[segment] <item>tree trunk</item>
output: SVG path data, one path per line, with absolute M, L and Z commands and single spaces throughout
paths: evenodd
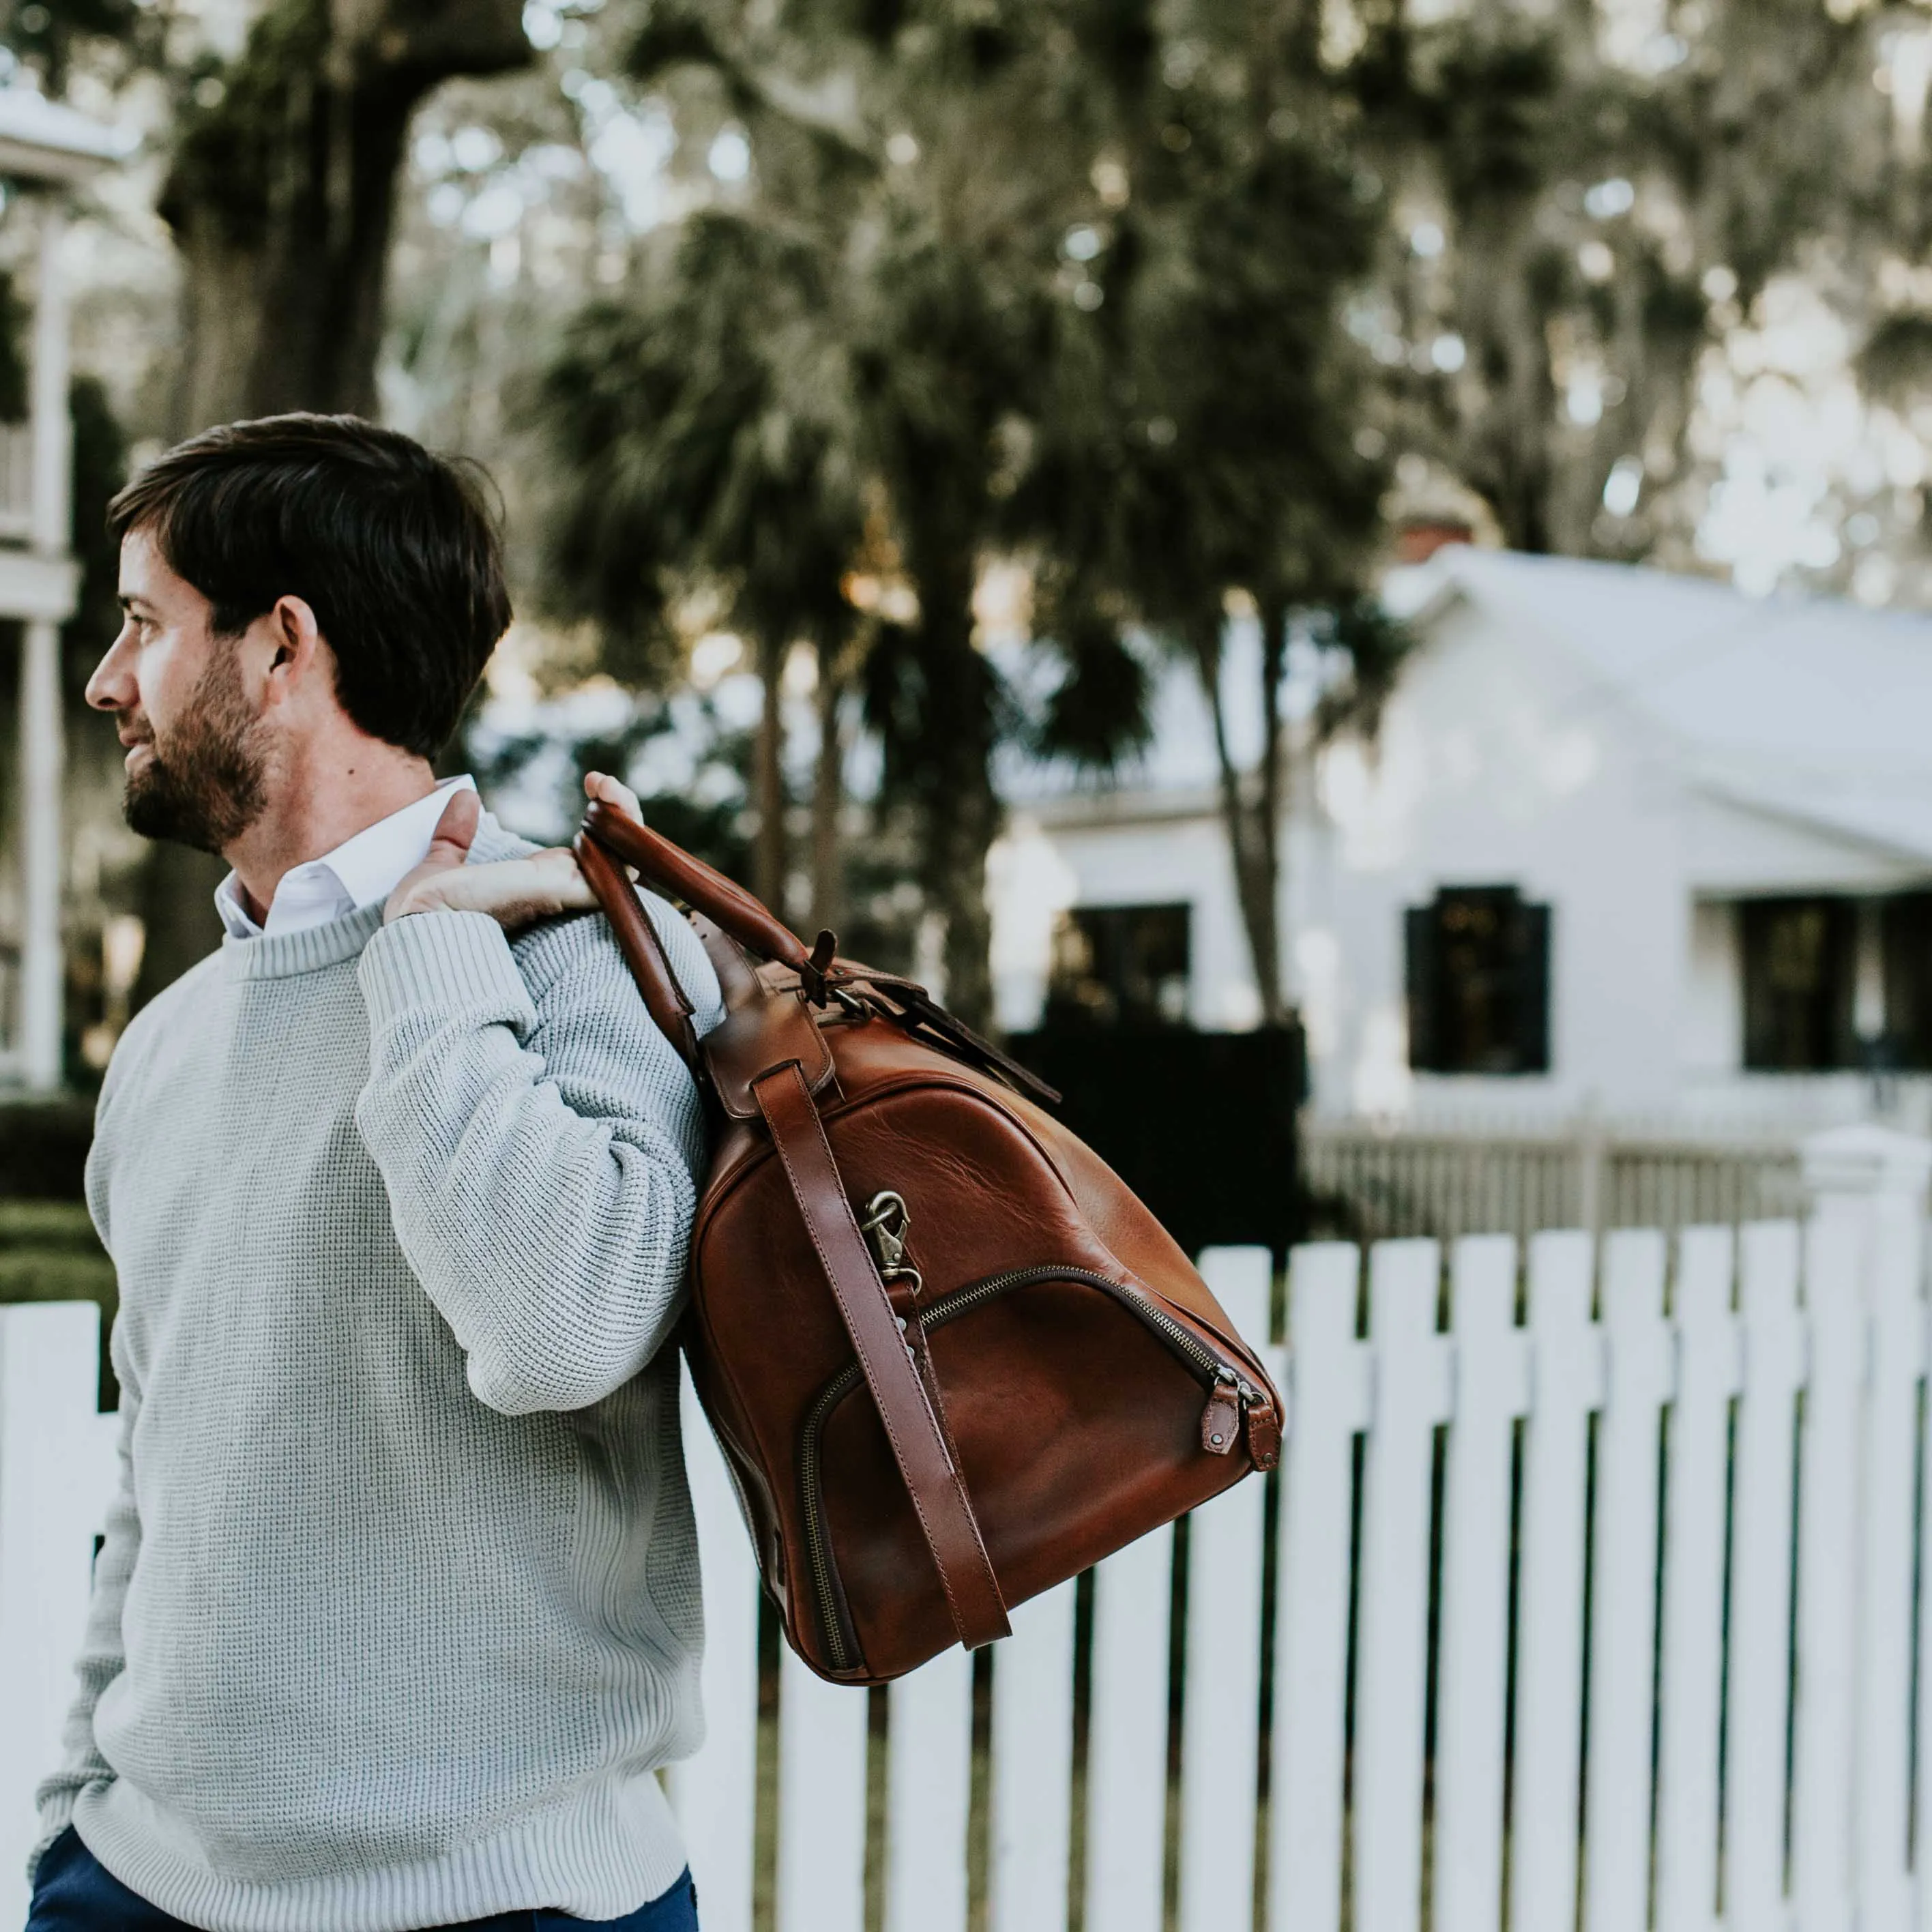
M 1226 730 L 1226 709 L 1222 688 L 1221 614 L 1218 610 L 1203 612 L 1187 628 L 1187 641 L 1210 710 L 1216 748 L 1221 805 L 1240 908 L 1264 1023 L 1279 1024 L 1286 1016 L 1286 1006 L 1282 993 L 1277 898 L 1280 790 L 1279 742 L 1264 757 L 1259 801 L 1250 801 L 1249 780 L 1234 760 Z M 1274 717 L 1279 673 L 1270 674 L 1270 650 L 1264 638 L 1263 687 L 1270 718 Z
M 1254 907 L 1247 914 L 1255 932 L 1255 963 L 1265 1024 L 1282 1024 L 1288 1016 L 1283 985 L 1280 899 L 1286 742 L 1280 717 L 1280 693 L 1285 676 L 1289 617 L 1286 604 L 1278 598 L 1268 598 L 1261 604 L 1262 647 L 1260 701 L 1264 736 L 1260 772 Z
M 993 1005 L 990 965 L 991 920 L 986 894 L 986 860 L 1000 818 L 992 776 L 994 688 L 991 670 L 973 643 L 971 600 L 976 558 L 969 545 L 920 543 L 915 539 L 908 548 L 920 597 L 920 640 L 926 686 L 926 770 L 920 777 L 923 882 L 930 902 L 944 920 L 945 1004 L 969 1024 L 984 1030 L 992 1026 Z
M 842 818 L 844 802 L 844 763 L 846 748 L 841 711 L 844 689 L 839 647 L 822 640 L 817 645 L 819 743 L 814 769 L 812 816 L 812 928 L 836 929 L 843 915 Z
M 142 865 L 137 891 L 137 910 L 146 932 L 140 965 L 129 1004 L 133 1011 L 142 1006 L 220 944 L 223 931 L 213 905 L 213 891 L 229 868 L 220 857 L 166 842 L 152 844 Z
M 277 0 L 256 22 L 243 52 L 218 75 L 219 100 L 186 111 L 160 206 L 183 258 L 183 334 L 172 428 L 181 436 L 226 420 L 296 409 L 372 414 L 397 174 L 411 115 L 419 100 L 447 78 L 505 72 L 530 58 L 517 0 Z M 219 943 L 210 893 L 226 868 L 218 857 L 160 843 L 149 853 L 140 892 L 148 937 L 134 1003 L 142 1004 Z
M 786 802 L 784 775 L 783 670 L 786 656 L 785 643 L 768 638 L 760 640 L 757 653 L 762 687 L 762 712 L 754 748 L 754 802 L 758 819 L 753 856 L 753 891 L 782 920 L 787 917 L 785 903 L 788 855 L 785 823 Z
M 1464 248 L 1468 262 L 1464 305 L 1474 360 L 1485 370 L 1490 397 L 1470 437 L 1467 466 L 1470 479 L 1492 503 L 1509 547 L 1538 554 L 1552 548 L 1552 499 L 1556 485 L 1551 446 L 1558 401 L 1544 315 L 1533 292 L 1534 208 L 1499 197 L 1496 206 L 1471 223 Z
M 215 78 L 222 92 L 212 105 L 188 110 L 160 203 L 184 258 L 184 330 L 176 426 L 184 434 L 220 421 L 297 408 L 371 413 L 397 175 L 410 120 L 418 103 L 446 79 L 508 71 L 530 58 L 514 0 L 276 0 L 255 22 L 244 51 Z

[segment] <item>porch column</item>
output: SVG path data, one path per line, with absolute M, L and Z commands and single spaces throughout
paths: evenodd
M 22 924 L 19 1065 L 29 1090 L 50 1091 L 60 1085 L 62 1034 L 62 848 L 60 815 L 63 763 L 63 718 L 59 680 L 58 626 L 50 620 L 34 620 L 25 626 L 19 692 Z M 32 365 L 32 548 L 38 554 L 58 558 L 68 553 L 70 510 L 71 425 L 68 408 L 70 314 L 59 260 L 65 220 L 59 204 L 50 197 L 43 203 Z

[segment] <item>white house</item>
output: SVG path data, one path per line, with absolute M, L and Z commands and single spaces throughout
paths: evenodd
M 0 88 L 0 178 L 10 188 L 4 220 L 28 219 L 38 227 L 29 420 L 24 426 L 0 425 L 0 620 L 20 622 L 17 934 L 14 948 L 0 947 L 0 1081 L 44 1091 L 58 1086 L 61 1072 L 62 971 L 61 932 L 62 718 L 58 680 L 58 626 L 74 609 L 77 571 L 70 556 L 71 428 L 68 410 L 68 314 L 62 260 L 66 198 L 73 188 L 120 157 L 123 148 L 114 131 L 23 86 Z
M 1282 899 L 1293 986 L 1307 1029 L 1316 1113 L 1489 1126 L 1588 1113 L 1679 1126 L 1780 1130 L 1874 1112 L 1932 1118 L 1932 620 L 1826 601 L 1756 601 L 1720 585 L 1646 569 L 1454 546 L 1389 578 L 1384 595 L 1419 633 L 1373 747 L 1344 742 L 1304 762 L 1291 814 Z M 1251 1024 L 1257 1004 L 1219 818 L 1207 711 L 1188 672 L 1162 678 L 1158 740 L 1142 767 L 1109 789 L 1016 771 L 1012 830 L 995 855 L 996 971 L 1004 1024 L 1031 1024 L 1056 970 L 1213 1028 Z M 1242 670 L 1238 635 L 1228 688 L 1239 723 Z

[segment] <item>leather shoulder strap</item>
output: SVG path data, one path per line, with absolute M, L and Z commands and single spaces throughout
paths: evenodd
M 1005 1607 L 961 1474 L 950 1454 L 886 1292 L 856 1221 L 811 1092 L 797 1064 L 790 1061 L 758 1078 L 752 1088 L 848 1330 L 935 1565 L 959 1640 L 970 1650 L 1010 1634 Z
M 580 833 L 573 844 L 578 864 L 603 908 L 652 1019 L 695 1075 L 700 1070 L 693 1006 L 673 970 L 660 937 L 645 911 L 622 866 L 593 840 Z

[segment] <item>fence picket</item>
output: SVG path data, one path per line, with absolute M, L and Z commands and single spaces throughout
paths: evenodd
M 1576 1918 L 1588 1419 L 1599 1376 L 1595 1334 L 1588 1321 L 1592 1254 L 1587 1233 L 1564 1231 L 1536 1234 L 1530 1244 L 1529 1306 L 1534 1400 L 1525 1432 L 1510 1924 L 1512 1932 L 1568 1932 Z
M 694 1880 L 704 1900 L 706 1932 L 752 1932 L 758 1687 L 757 1629 L 758 1588 L 756 1568 L 726 1467 L 686 1371 L 681 1376 L 681 1401 L 684 1456 L 700 1545 L 705 1635 L 701 1687 L 706 1733 L 702 1750 L 673 1767 L 670 1791 L 686 1845 Z
M 1803 1286 L 1811 1366 L 1801 1439 L 1796 1616 L 1798 1637 L 1792 1806 L 1792 1886 L 1804 1932 L 1845 1932 L 1852 1922 L 1850 1822 L 1854 1781 L 1856 1601 L 1858 1547 L 1858 1438 L 1867 1346 L 1858 1274 L 1860 1227 L 1850 1216 L 1821 1212 L 1807 1228 Z
M 101 1454 L 111 1419 L 97 1419 L 99 1312 L 91 1302 L 0 1307 L 0 1923 L 23 1923 L 27 1913 L 25 1860 L 39 1832 L 32 1798 L 38 1780 L 58 1761 L 62 1722 L 76 1687 L 74 1669 L 91 1587 L 93 1535 L 101 1526 L 118 1476 L 118 1456 Z
M 1288 1309 L 1291 1380 L 1280 1520 L 1268 1916 L 1270 1932 L 1337 1932 L 1341 1923 L 1342 1838 L 1354 1432 L 1365 1421 L 1364 1358 L 1354 1339 L 1360 1253 L 1352 1245 L 1324 1243 L 1298 1248 L 1291 1258 Z
M 1785 1898 L 1786 1783 L 1792 1602 L 1791 1575 L 1797 1394 L 1806 1375 L 1806 1339 L 1796 1298 L 1799 1274 L 1799 1232 L 1793 1222 L 1748 1225 L 1741 1233 L 1739 1288 L 1744 1366 L 1736 1428 L 1734 1526 L 1726 1714 L 1724 1894 L 1726 1919 L 1740 1927 L 1779 1923 Z
M 1442 1407 L 1441 1350 L 1434 1332 L 1441 1255 L 1433 1240 L 1408 1240 L 1378 1244 L 1370 1260 L 1370 1340 L 1375 1366 L 1374 1425 L 1366 1443 L 1364 1478 L 1357 1756 L 1355 1924 L 1363 1932 L 1414 1932 L 1420 1918 L 1432 1436 Z
M 1659 1752 L 1658 1918 L 1660 1932 L 1709 1932 L 1718 1910 L 1720 1732 L 1723 1672 L 1729 1403 L 1738 1382 L 1738 1328 L 1730 1311 L 1735 1240 L 1730 1228 L 1687 1228 L 1681 1238 L 1672 1310 L 1679 1340 L 1678 1388 L 1669 1430 Z
M 1174 1538 L 1168 1525 L 1129 1545 L 1099 1565 L 1096 1575 L 1087 1790 L 1086 1925 L 1112 1932 L 1162 1932 L 1168 1760 L 1169 1626 Z
M 1916 1852 L 1916 1924 L 1918 1932 L 1932 1932 L 1932 1583 L 1922 1582 L 1918 1601 L 1916 1735 L 1918 1741 L 1914 1795 L 1913 1841 Z M 1922 1566 L 1932 1566 L 1932 1386 L 1922 1408 L 1922 1432 L 1916 1446 L 1921 1478 L 1918 1542 Z M 1932 1374 L 1932 1360 L 1927 1360 L 1928 1350 L 1921 1349 L 1921 1368 Z
M 1910 1701 L 1899 1690 L 1911 1681 L 1918 1390 L 1924 1350 L 1922 1224 L 1918 1214 L 1893 1201 L 1872 1220 L 1861 1271 L 1870 1323 L 1870 1350 L 1863 1408 L 1861 1622 L 1858 1640 L 1856 1888 L 1861 1932 L 1903 1932 L 1912 1917 L 1912 1880 L 1907 1868 L 1912 1741 Z
M 863 1932 L 868 1698 L 862 1691 L 816 1678 L 788 1646 L 782 1654 L 780 1677 L 778 1932 Z
M 1012 1635 L 998 1646 L 994 1660 L 992 1788 L 992 1849 L 989 1892 L 990 1932 L 1065 1932 L 1068 1901 L 1072 1740 L 1072 1676 L 1075 1585 L 1070 1581 L 1023 1604 L 1011 1613 Z
M 953 1648 L 891 1685 L 889 1694 L 886 1932 L 965 1932 L 968 1905 L 968 1832 L 972 1749 L 972 1659 L 964 1650 Z
M 1513 1325 L 1518 1249 L 1512 1236 L 1468 1237 L 1456 1244 L 1453 1265 L 1451 1324 L 1456 1350 L 1456 1380 L 1445 1464 L 1433 1887 L 1436 1932 L 1497 1932 L 1501 1917 L 1513 1421 L 1528 1406 L 1527 1365 L 1523 1336 Z
M 1179 1922 L 1181 1932 L 1225 1932 L 1232 1902 L 1252 1900 L 1256 1834 L 1264 1489 L 1261 1481 L 1244 1481 L 1192 1513 L 1190 1523 L 1186 1688 L 1184 1706 Z M 1203 1252 L 1200 1270 L 1238 1333 L 1258 1351 L 1268 1343 L 1271 1260 L 1266 1249 L 1223 1247 Z
M 1598 1442 L 1591 1636 L 1585 1918 L 1589 1932 L 1642 1932 L 1648 1923 L 1658 1475 L 1662 1408 L 1674 1379 L 1670 1333 L 1662 1318 L 1666 1250 L 1664 1234 L 1654 1230 L 1618 1230 L 1604 1243 L 1603 1305 L 1606 1364 L 1604 1400 Z

